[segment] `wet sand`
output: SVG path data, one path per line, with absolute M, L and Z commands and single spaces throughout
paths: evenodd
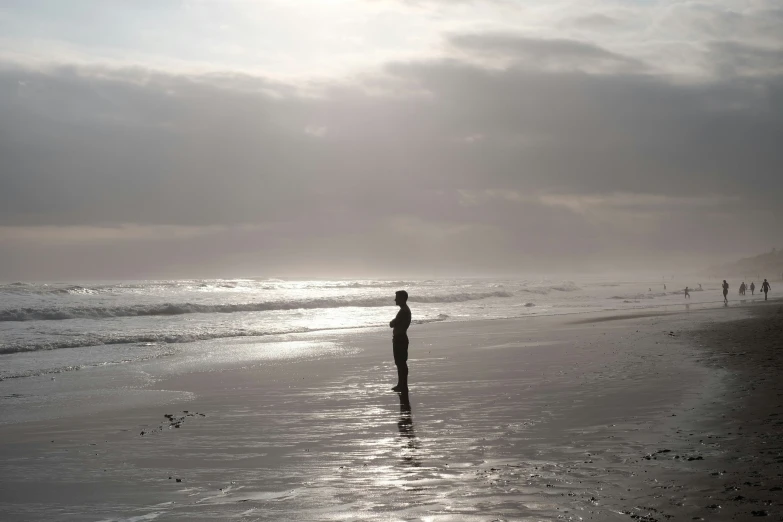
M 646 316 L 539 317 L 530 319 L 420 325 L 411 329 L 411 389 L 407 398 L 389 391 L 395 377 L 389 332 L 333 336 L 348 347 L 347 355 L 324 359 L 262 364 L 241 369 L 191 373 L 156 382 L 150 389 L 189 392 L 195 399 L 161 407 L 120 408 L 83 417 L 72 411 L 60 419 L 0 426 L 0 519 L 5 520 L 552 520 L 743 520 L 765 515 L 781 520 L 783 461 L 780 367 L 783 312 L 774 304 Z

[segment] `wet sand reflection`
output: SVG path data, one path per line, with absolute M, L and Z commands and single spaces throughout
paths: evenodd
M 418 442 L 414 430 L 409 394 L 407 391 L 399 393 L 400 407 L 400 418 L 397 424 L 400 436 L 405 442 L 403 449 L 403 463 L 410 466 L 418 467 L 422 464 L 416 459 L 416 451 L 418 448 Z

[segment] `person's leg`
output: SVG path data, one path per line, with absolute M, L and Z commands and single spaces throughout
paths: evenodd
M 399 351 L 399 347 L 398 343 L 395 338 L 393 342 L 393 352 L 394 362 L 396 367 L 398 379 L 396 385 L 391 389 L 396 390 L 399 388 L 401 381 L 400 358 Z
M 395 391 L 407 390 L 408 366 L 407 367 L 408 351 L 408 343 L 406 339 L 395 343 L 394 346 L 394 357 L 398 375 L 398 384 L 392 389 Z
M 401 360 L 397 360 L 395 364 L 397 369 L 398 379 L 398 383 L 391 389 L 394 391 L 407 391 L 407 385 L 408 369 L 406 361 Z
M 407 349 L 399 343 L 395 343 L 394 348 L 394 361 L 396 366 L 398 378 L 398 383 L 391 389 L 394 391 L 400 391 L 407 388 L 407 378 L 408 370 L 406 360 L 407 362 Z

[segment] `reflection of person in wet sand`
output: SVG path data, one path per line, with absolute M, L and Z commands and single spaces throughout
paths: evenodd
M 728 282 L 727 284 L 726 280 L 723 280 L 722 288 L 723 288 L 724 303 L 727 304 L 728 302 L 727 296 L 729 287 Z
M 765 278 L 761 286 L 761 290 L 764 292 L 765 298 L 765 302 L 767 299 L 767 294 L 771 289 L 771 287 L 768 282 Z
M 417 449 L 416 438 L 413 426 L 412 415 L 408 391 L 404 391 L 399 394 L 400 402 L 400 419 L 397 424 L 400 436 L 407 441 L 406 447 L 409 449 Z M 403 458 L 407 463 L 416 467 L 421 465 L 415 460 L 413 455 L 408 455 Z
M 408 368 L 407 364 L 409 343 L 407 332 L 412 318 L 410 309 L 407 304 L 408 294 L 405 290 L 396 291 L 395 298 L 395 303 L 401 308 L 396 316 L 390 323 L 390 327 L 393 328 L 393 354 L 398 376 L 398 384 L 391 389 L 394 391 L 407 391 Z
M 684 294 L 685 298 L 690 298 L 689 290 L 690 289 L 686 286 L 684 290 Z
M 412 415 L 410 401 L 408 392 L 401 392 L 399 397 L 400 403 L 400 419 L 398 423 L 398 427 L 401 437 L 410 438 L 415 438 L 415 434 L 413 430 Z

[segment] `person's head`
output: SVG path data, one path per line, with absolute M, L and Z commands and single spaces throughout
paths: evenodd
M 406 303 L 408 299 L 408 295 L 407 291 L 403 290 L 400 290 L 395 293 L 395 304 L 400 305 L 400 306 Z
M 767 282 L 767 280 L 765 277 L 764 282 Z
M 726 280 L 723 280 L 723 283 L 726 283 Z

